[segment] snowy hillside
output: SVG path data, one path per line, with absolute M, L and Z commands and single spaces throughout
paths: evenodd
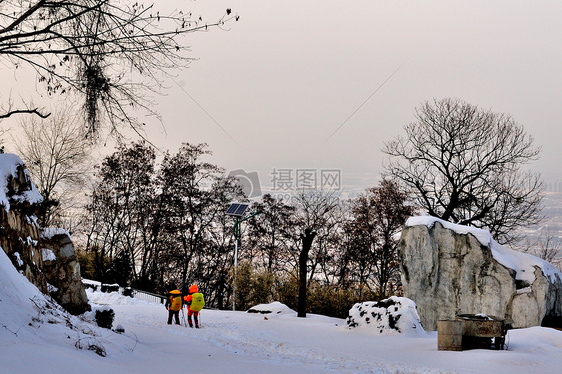
M 541 327 L 510 331 L 507 338 L 508 351 L 476 350 L 459 352 L 437 351 L 437 333 L 425 333 L 413 335 L 380 335 L 368 329 L 347 329 L 344 320 L 312 315 L 305 319 L 297 318 L 296 313 L 277 303 L 271 306 L 275 313 L 268 314 L 210 310 L 204 309 L 201 314 L 202 328 L 198 330 L 166 325 L 167 313 L 163 305 L 150 303 L 118 295 L 90 291 L 89 296 L 94 308 L 103 305 L 111 306 L 116 314 L 113 326 L 122 325 L 126 331 L 123 335 L 98 327 L 87 320 L 92 318 L 87 314 L 79 318 L 67 315 L 48 302 L 27 280 L 14 269 L 4 252 L 0 249 L 0 373 L 148 373 L 171 372 L 222 373 L 472 373 L 559 373 L 559 365 L 562 354 L 562 332 Z

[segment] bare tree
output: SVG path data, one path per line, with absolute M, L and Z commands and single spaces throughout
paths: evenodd
M 239 19 L 229 11 L 216 22 L 208 23 L 188 12 L 176 11 L 167 15 L 158 12 L 153 6 L 126 0 L 1 0 L 0 5 L 0 56 L 5 66 L 11 66 L 15 69 L 30 67 L 37 72 L 38 80 L 43 83 L 49 96 L 71 92 L 80 93 L 84 98 L 83 112 L 85 116 L 89 134 L 96 132 L 106 119 L 111 130 L 115 131 L 123 124 L 131 125 L 138 130 L 138 121 L 128 113 L 141 108 L 155 114 L 145 94 L 147 90 L 157 91 L 161 86 L 161 73 L 186 66 L 191 59 L 186 54 L 189 50 L 181 41 L 180 36 L 196 31 L 222 25 L 230 19 Z M 44 117 L 48 115 L 44 109 L 29 104 L 22 108 L 15 108 L 9 104 L 0 115 L 0 119 L 22 112 L 39 114 Z
M 351 263 L 358 273 L 360 289 L 365 285 L 370 288 L 372 282 L 376 289 L 374 290 L 381 299 L 393 294 L 399 285 L 399 267 L 396 248 L 398 243 L 397 237 L 407 218 L 415 212 L 414 206 L 409 202 L 410 196 L 396 182 L 388 179 L 383 179 L 377 187 L 367 189 L 364 193 L 351 201 L 351 217 L 345 226 L 350 239 Z
M 91 165 L 90 150 L 92 145 L 85 139 L 83 122 L 79 116 L 68 108 L 60 108 L 46 119 L 42 120 L 35 116 L 30 116 L 26 121 L 20 120 L 19 124 L 23 132 L 23 139 L 16 140 L 16 148 L 26 165 L 46 204 L 40 218 L 43 226 L 54 224 L 61 225 L 64 216 L 69 214 L 77 200 L 87 179 Z
M 390 156 L 385 167 L 388 173 L 406 184 L 416 195 L 418 204 L 430 215 L 458 223 L 488 229 L 499 242 L 507 243 L 517 239 L 516 228 L 538 224 L 542 218 L 540 213 L 543 185 L 539 175 L 521 170 L 521 166 L 538 158 L 541 149 L 533 146 L 533 138 L 526 133 L 522 125 L 516 123 L 510 116 L 480 109 L 457 99 L 444 99 L 425 103 L 416 110 L 416 121 L 404 127 L 407 135 L 385 144 L 384 152 Z
M 523 252 L 530 253 L 548 262 L 552 263 L 558 258 L 562 251 L 562 242 L 559 237 L 555 236 L 553 232 L 548 228 L 544 231 L 541 230 L 539 237 L 532 244 L 529 238 L 527 238 L 525 246 L 522 249 Z
M 162 245 L 162 222 L 166 215 L 162 213 L 162 209 L 157 198 L 157 187 L 155 183 L 155 171 L 156 159 L 155 150 L 143 141 L 129 146 L 121 145 L 115 153 L 105 158 L 99 167 L 89 202 L 86 206 L 86 240 L 84 250 L 93 254 L 95 262 L 95 279 L 105 282 L 114 282 L 111 262 L 118 257 L 132 265 L 129 281 L 138 287 L 158 283 L 158 275 L 153 272 L 155 259 Z
M 323 191 L 310 190 L 299 193 L 296 197 L 296 220 L 295 224 L 296 234 L 295 239 L 300 240 L 300 247 L 298 259 L 299 279 L 299 294 L 297 312 L 298 317 L 306 317 L 307 293 L 307 280 L 309 256 L 314 240 L 321 230 L 329 231 L 335 222 L 332 214 L 338 205 L 339 201 L 337 197 L 332 193 L 328 193 Z
M 245 251 L 249 261 L 254 261 L 254 265 L 258 265 L 258 269 L 264 269 L 269 272 L 280 272 L 286 270 L 284 264 L 288 256 L 290 245 L 289 230 L 288 225 L 293 222 L 295 207 L 284 203 L 281 199 L 277 199 L 269 194 L 262 196 L 261 202 L 254 204 L 254 209 L 260 212 L 260 216 L 255 216 L 248 221 L 249 230 L 248 237 L 248 247 Z
M 211 153 L 206 144 L 195 145 L 184 143 L 176 155 L 165 155 L 158 179 L 162 191 L 161 196 L 164 198 L 168 223 L 166 228 L 168 237 L 174 240 L 174 255 L 176 267 L 180 274 L 175 278 L 178 284 L 185 285 L 190 281 L 201 280 L 196 278 L 197 271 L 204 272 L 193 265 L 203 258 L 207 250 L 211 252 L 210 258 L 222 257 L 225 253 L 218 254 L 216 250 L 227 251 L 228 246 L 223 234 L 212 233 L 224 225 L 218 223 L 223 217 L 224 207 L 228 202 L 240 197 L 232 178 L 225 178 L 223 169 L 205 160 Z M 210 245 L 211 242 L 219 245 Z

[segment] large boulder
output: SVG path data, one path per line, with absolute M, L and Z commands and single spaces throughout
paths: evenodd
M 422 324 L 426 331 L 436 330 L 438 320 L 454 319 L 457 314 L 477 314 L 482 313 L 503 318 L 511 322 L 513 327 L 527 327 L 540 325 L 545 318 L 562 316 L 562 273 L 552 265 L 534 256 L 514 251 L 495 242 L 487 231 L 449 223 L 432 217 L 412 217 L 407 222 L 402 232 L 398 250 L 401 265 L 404 296 L 411 299 L 416 303 Z

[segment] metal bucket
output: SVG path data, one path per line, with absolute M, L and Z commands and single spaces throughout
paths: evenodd
M 462 342 L 463 326 L 463 322 L 459 320 L 437 320 L 438 332 L 438 350 L 443 351 L 462 351 Z

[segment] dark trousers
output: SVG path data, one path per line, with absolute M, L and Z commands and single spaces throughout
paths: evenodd
M 188 308 L 188 322 L 190 327 L 193 327 L 192 319 L 191 316 L 193 315 L 195 323 L 195 326 L 198 327 L 198 318 L 199 312 L 197 312 L 193 311 Z
M 179 309 L 178 311 L 174 311 L 170 309 L 169 311 L 169 315 L 167 323 L 170 324 L 168 325 L 172 324 L 172 321 L 173 317 L 175 317 L 175 324 L 180 325 L 179 314 Z

